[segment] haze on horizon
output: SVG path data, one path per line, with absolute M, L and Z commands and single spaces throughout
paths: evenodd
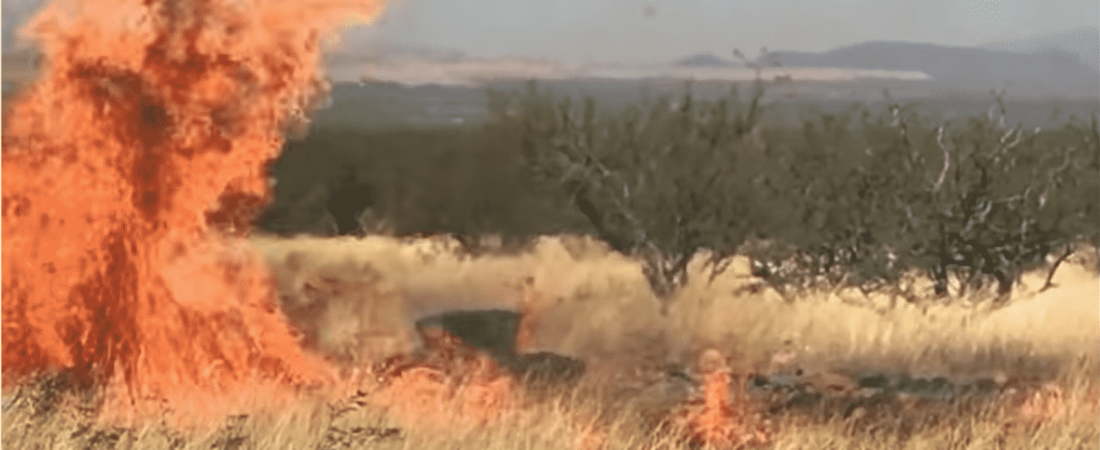
M 968 46 L 1022 38 L 1084 26 L 1096 27 L 1100 19 L 1100 4 L 1094 0 L 936 0 L 921 2 L 905 0 L 832 0 L 828 1 L 700 0 L 393 0 L 378 27 L 354 30 L 345 37 L 348 49 L 367 50 L 382 44 L 459 50 L 473 56 L 513 56 L 543 58 L 567 62 L 615 62 L 648 63 L 662 62 L 705 51 L 729 59 L 733 48 L 739 48 L 750 57 L 756 56 L 761 47 L 776 50 L 822 51 L 845 45 L 872 40 L 910 41 L 955 46 Z
M 832 0 L 828 1 L 698 0 L 392 0 L 379 24 L 349 31 L 344 37 L 345 51 L 369 53 L 386 46 L 457 50 L 473 56 L 514 56 L 572 62 L 605 62 L 656 63 L 706 51 L 727 58 L 736 47 L 752 58 L 762 46 L 774 50 L 821 51 L 853 43 L 875 40 L 913 41 L 955 46 L 967 46 L 1021 38 L 1083 26 L 1095 27 L 1100 19 L 1100 4 L 1094 0 L 932 0 L 918 3 L 908 0 Z M 11 49 L 16 30 L 42 0 L 3 0 L 4 49 Z

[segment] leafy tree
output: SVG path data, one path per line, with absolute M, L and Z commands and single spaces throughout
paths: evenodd
M 598 236 L 620 253 L 641 257 L 643 272 L 664 309 L 677 290 L 687 282 L 687 265 L 699 250 L 715 249 L 714 270 L 725 268 L 720 262 L 733 255 L 750 233 L 751 214 L 756 210 L 748 188 L 752 182 L 740 159 L 750 148 L 745 139 L 760 120 L 762 89 L 758 84 L 748 105 L 743 105 L 735 86 L 729 97 L 710 103 L 696 101 L 689 89 L 677 102 L 665 98 L 615 114 L 598 112 L 595 100 L 587 96 L 578 107 L 569 96 L 556 101 L 531 82 L 525 94 L 513 93 L 510 101 L 501 93 L 491 94 L 491 105 L 499 117 L 508 117 L 507 111 L 518 109 L 523 128 L 522 148 L 525 161 L 535 175 L 558 186 L 589 221 Z

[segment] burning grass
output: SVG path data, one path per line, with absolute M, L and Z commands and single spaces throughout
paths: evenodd
M 45 55 L 40 76 L 5 113 L 3 135 L 3 380 L 5 389 L 41 373 L 63 372 L 84 390 L 106 389 L 99 417 L 113 423 L 132 423 L 164 416 L 184 427 L 255 409 L 261 398 L 273 408 L 286 407 L 303 388 L 327 388 L 336 382 L 328 364 L 301 349 L 276 305 L 266 269 L 250 248 L 234 237 L 268 195 L 263 165 L 280 151 L 283 129 L 300 122 L 324 84 L 318 67 L 322 41 L 346 15 L 376 16 L 383 6 L 379 1 L 220 1 L 56 0 L 45 5 L 27 25 L 27 35 Z
M 1096 314 L 1099 284 L 1094 274 L 1077 265 L 1060 268 L 1057 288 L 1033 295 L 1025 291 L 1013 306 L 979 316 L 945 306 L 925 314 L 903 308 L 880 315 L 824 297 L 789 306 L 766 292 L 750 293 L 735 288 L 747 281 L 737 269 L 710 284 L 689 285 L 668 318 L 660 317 L 637 265 L 591 244 L 586 251 L 570 238 L 547 238 L 527 255 L 465 259 L 444 251 L 427 251 L 427 242 L 402 242 L 391 238 L 278 240 L 257 237 L 252 240 L 280 278 L 281 301 L 304 305 L 323 300 L 324 307 L 347 311 L 345 303 L 374 302 L 362 315 L 334 314 L 319 320 L 289 314 L 291 324 L 341 332 L 316 341 L 317 351 L 335 356 L 340 348 L 379 345 L 355 358 L 338 358 L 342 367 L 359 368 L 349 395 L 334 402 L 304 401 L 270 416 L 252 415 L 207 434 L 182 434 L 154 424 L 139 428 L 114 428 L 92 425 L 79 407 L 82 400 L 61 389 L 48 401 L 33 401 L 49 391 L 45 384 L 27 389 L 4 415 L 4 446 L 19 447 L 50 442 L 111 448 L 130 443 L 146 448 L 184 448 L 235 445 L 262 448 L 692 448 L 696 446 L 784 448 L 1088 448 L 1100 438 L 1097 383 L 1100 328 Z M 458 308 L 506 308 L 516 310 L 538 310 L 538 327 L 528 327 L 525 351 L 550 350 L 583 358 L 590 368 L 579 386 L 533 396 L 484 354 L 445 337 L 419 359 L 412 359 L 414 319 L 436 311 Z M 740 380 L 752 373 L 781 374 L 793 366 L 832 377 L 874 369 L 887 375 L 944 376 L 963 384 L 990 377 L 1004 382 L 995 397 L 938 402 L 917 397 L 863 398 L 826 392 L 819 403 L 769 410 L 767 400 L 746 393 Z M 677 396 L 653 386 L 676 381 L 664 372 L 669 365 L 679 367 L 697 382 L 698 389 Z M 315 280 L 324 271 L 327 286 L 363 281 L 357 288 L 315 291 L 285 279 Z M 390 365 L 368 364 L 386 352 L 408 355 Z M 1041 274 L 1025 279 L 1025 288 L 1039 286 Z M 347 331 L 357 327 L 375 330 L 369 337 Z M 815 386 L 820 377 L 806 377 L 804 382 Z M 377 337 L 390 332 L 390 342 Z
M 1096 439 L 1097 283 L 1094 275 L 1066 268 L 1059 288 L 987 317 L 946 307 L 924 314 L 902 309 L 878 315 L 825 300 L 786 305 L 763 293 L 745 295 L 738 273 L 682 290 L 669 317 L 660 314 L 636 263 L 583 240 L 547 238 L 531 253 L 515 257 L 460 258 L 431 246 L 439 241 L 402 242 L 388 238 L 316 240 L 243 240 L 249 217 L 268 195 L 261 168 L 280 148 L 282 131 L 303 124 L 310 104 L 324 89 L 317 68 L 321 38 L 346 13 L 378 14 L 380 2 L 255 0 L 250 2 L 97 0 L 92 8 L 61 0 L 46 6 L 31 26 L 46 58 L 41 77 L 6 114 L 3 141 L 3 446 L 15 447 L 154 448 L 568 448 L 572 449 L 791 446 L 826 448 L 846 440 L 902 447 L 960 446 L 991 439 L 1005 447 L 1033 448 L 1036 442 L 1068 449 Z M 779 359 L 813 372 L 836 366 L 973 376 L 977 370 L 998 370 L 1002 379 L 1047 381 L 1041 390 L 1020 389 L 979 409 L 929 416 L 922 406 L 904 401 L 893 415 L 803 413 L 765 418 L 743 391 L 747 374 L 763 372 L 760 361 L 773 361 L 775 339 L 791 341 L 796 349 Z M 440 310 L 474 306 L 520 310 L 514 334 L 522 355 L 489 354 L 442 330 L 423 332 L 424 354 L 412 353 L 411 319 Z M 579 386 L 539 392 L 518 374 L 558 364 L 571 379 L 584 367 L 551 350 L 588 359 L 589 372 Z M 669 396 L 664 408 L 643 405 L 654 390 L 632 390 L 638 382 L 679 383 L 689 394 Z M 706 347 L 697 375 L 672 374 Z M 821 442 L 815 429 L 835 434 Z

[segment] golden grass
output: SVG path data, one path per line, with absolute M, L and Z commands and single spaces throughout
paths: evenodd
M 258 236 L 251 239 L 273 268 L 287 315 L 306 332 L 307 344 L 344 362 L 365 362 L 414 348 L 411 321 L 424 314 L 460 307 L 519 307 L 526 296 L 539 315 L 532 346 L 587 359 L 591 373 L 576 391 L 532 403 L 492 425 L 449 431 L 399 424 L 379 406 L 306 404 L 273 417 L 242 419 L 208 435 L 186 436 L 156 427 L 120 431 L 87 426 L 88 419 L 67 402 L 36 415 L 35 395 L 23 396 L 3 416 L 3 446 L 13 448 L 421 448 L 433 449 L 514 448 L 688 448 L 680 434 L 655 425 L 639 393 L 657 365 L 668 362 L 687 365 L 704 349 L 715 348 L 733 359 L 735 372 L 774 370 L 771 359 L 779 349 L 795 349 L 793 363 L 811 372 L 910 374 L 914 376 L 946 376 L 959 382 L 1001 376 L 1011 380 L 1040 380 L 1052 386 L 1038 396 L 991 404 L 957 403 L 904 407 L 847 417 L 782 413 L 767 417 L 773 432 L 769 448 L 858 449 L 869 448 L 1095 448 L 1100 439 L 1097 405 L 1100 364 L 1100 278 L 1080 265 L 1063 265 L 1054 279 L 1059 287 L 1035 294 L 1044 274 L 1028 274 L 1013 304 L 994 312 L 977 312 L 958 306 L 934 306 L 925 313 L 907 305 L 879 312 L 841 302 L 845 293 L 823 294 L 789 305 L 771 291 L 738 289 L 751 282 L 743 260 L 709 284 L 696 264 L 693 281 L 680 293 L 667 317 L 662 317 L 637 264 L 584 237 L 543 238 L 528 254 L 461 258 L 450 251 L 454 244 L 441 238 L 406 241 L 391 238 L 285 239 Z M 523 292 L 526 277 L 534 277 L 530 292 Z M 1029 420 L 1022 411 L 1041 417 Z M 30 389 L 41 397 L 43 388 Z

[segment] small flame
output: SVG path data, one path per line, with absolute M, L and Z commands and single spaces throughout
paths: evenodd
M 1048 383 L 1029 395 L 1019 409 L 1019 417 L 1024 420 L 1039 421 L 1049 420 L 1063 417 L 1067 414 L 1066 395 L 1062 388 L 1058 385 L 1054 383 Z
M 688 439 L 695 444 L 717 448 L 737 448 L 747 445 L 767 444 L 771 439 L 764 427 L 754 423 L 747 406 L 748 402 L 739 394 L 736 402 L 731 401 L 731 383 L 733 376 L 724 356 L 718 350 L 708 349 L 701 355 L 698 366 L 704 375 L 704 395 L 701 403 L 690 404 L 676 416 L 673 417 L 673 423 L 686 431 Z
M 523 295 L 519 310 L 521 319 L 518 327 L 518 331 L 515 341 L 515 347 L 516 351 L 523 351 L 528 350 L 535 345 L 535 341 L 534 336 L 539 324 L 538 295 L 534 287 L 534 277 L 528 277 L 524 280 L 523 291 Z
M 521 397 L 515 385 L 515 380 L 504 372 L 490 356 L 463 343 L 460 339 L 440 330 L 442 335 L 426 360 L 403 363 L 399 361 L 381 374 L 381 385 L 376 390 L 363 394 L 367 402 L 387 409 L 407 427 L 456 427 L 465 429 L 489 425 L 515 412 L 520 405 Z

